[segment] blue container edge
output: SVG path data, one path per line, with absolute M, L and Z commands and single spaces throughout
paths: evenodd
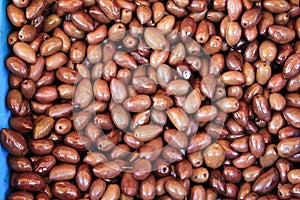
M 1 28 L 0 29 L 0 64 L 1 62 L 0 71 L 0 128 L 9 128 L 9 118 L 11 114 L 9 110 L 7 109 L 6 104 L 6 96 L 9 89 L 8 78 L 8 71 L 5 65 L 5 59 L 9 56 L 11 51 L 7 43 L 7 38 L 10 32 L 12 27 L 7 17 L 6 12 L 6 8 L 9 1 L 5 0 L 1 2 L 0 7 L 1 12 L 0 15 Z M 7 164 L 7 160 L 8 152 L 4 149 L 2 145 L 0 145 L 0 166 L 1 170 L 0 177 L 0 199 L 6 199 L 10 191 L 9 185 L 10 177 L 10 171 Z

